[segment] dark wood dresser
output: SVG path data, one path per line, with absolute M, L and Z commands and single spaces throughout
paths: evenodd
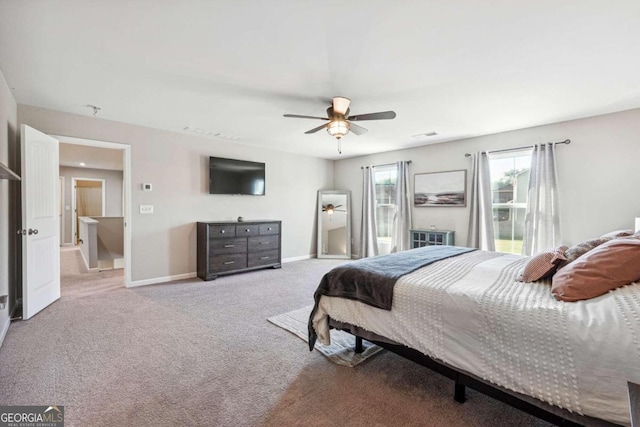
M 229 274 L 269 267 L 274 268 L 281 268 L 281 221 L 273 220 L 259 220 L 254 221 L 232 222 L 197 222 L 197 276 L 204 280 L 212 280 L 221 275 Z

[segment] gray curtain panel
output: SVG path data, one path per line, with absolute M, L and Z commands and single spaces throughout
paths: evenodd
M 373 167 L 364 167 L 363 172 L 362 213 L 360 240 L 360 248 L 359 252 L 361 258 L 379 255 L 378 254 L 376 214 L 376 200 Z
M 412 221 L 411 216 L 409 177 L 409 162 L 405 161 L 398 161 L 397 166 L 396 201 L 396 206 L 393 223 L 391 246 L 391 252 L 398 252 L 410 249 L 410 240 L 409 235 Z
M 492 204 L 492 194 L 491 190 L 489 158 L 487 153 L 483 152 L 477 152 L 473 157 L 472 185 L 470 197 L 470 215 L 467 245 L 469 247 L 491 251 L 495 251 Z
M 525 218 L 523 245 L 523 255 L 534 255 L 546 249 L 558 246 L 561 239 L 556 162 L 555 155 L 555 147 L 554 143 L 535 145 L 532 156 L 527 208 Z

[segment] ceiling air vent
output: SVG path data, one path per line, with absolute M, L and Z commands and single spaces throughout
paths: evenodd
M 438 133 L 433 131 L 428 132 L 414 135 L 411 137 L 415 138 L 419 138 L 430 137 L 438 135 Z
M 183 130 L 189 132 L 200 135 L 205 136 L 210 136 L 224 139 L 233 140 L 239 140 L 240 137 L 232 135 L 225 134 L 218 132 L 188 126 L 183 128 Z

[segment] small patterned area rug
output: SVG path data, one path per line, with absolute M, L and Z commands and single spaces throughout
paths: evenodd
M 354 350 L 355 340 L 354 336 L 346 332 L 332 329 L 330 333 L 331 335 L 331 345 L 326 346 L 316 342 L 315 349 L 325 356 L 334 363 L 345 366 L 353 367 L 366 360 L 381 351 L 382 348 L 363 339 L 364 352 L 357 354 Z M 313 307 L 312 305 L 266 319 L 270 322 L 292 333 L 306 342 L 308 342 L 308 320 Z

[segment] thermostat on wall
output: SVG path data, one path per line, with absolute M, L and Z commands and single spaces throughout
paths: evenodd
M 142 186 L 142 190 L 145 191 L 152 191 L 152 184 L 148 183 L 143 183 Z

